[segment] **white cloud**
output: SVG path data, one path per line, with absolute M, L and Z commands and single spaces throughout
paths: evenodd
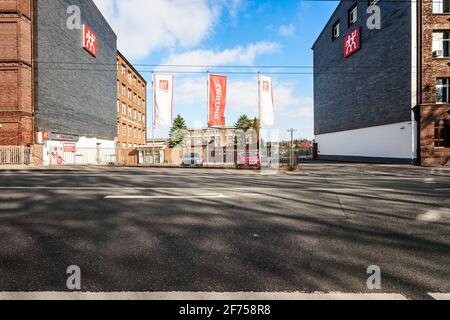
M 252 65 L 255 59 L 258 55 L 276 53 L 280 48 L 279 44 L 271 42 L 258 42 L 244 46 L 237 46 L 233 48 L 220 51 L 204 50 L 198 50 L 188 51 L 183 53 L 170 55 L 166 60 L 161 63 L 164 65 L 205 65 L 209 66 L 228 65 Z M 182 70 L 187 71 L 184 67 Z M 198 68 L 196 71 L 200 71 Z
M 213 32 L 213 27 L 220 17 L 220 13 L 223 7 L 206 0 L 174 0 L 170 1 L 162 0 L 93 0 L 108 20 L 117 34 L 119 49 L 130 59 L 144 58 L 154 51 L 165 48 L 173 48 L 180 46 L 187 49 L 196 46 Z
M 287 25 L 281 25 L 278 30 L 279 35 L 286 37 L 292 36 L 295 34 L 296 30 L 295 26 L 291 24 Z

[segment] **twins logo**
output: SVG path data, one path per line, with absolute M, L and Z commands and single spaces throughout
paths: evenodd
M 169 90 L 169 81 L 167 80 L 160 80 L 159 83 L 159 89 L 162 91 L 168 92 Z

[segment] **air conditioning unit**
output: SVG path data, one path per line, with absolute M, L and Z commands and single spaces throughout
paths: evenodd
M 433 57 L 442 57 L 443 55 L 443 50 L 437 50 L 433 51 Z

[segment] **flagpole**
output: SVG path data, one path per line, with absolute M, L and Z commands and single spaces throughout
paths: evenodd
M 259 115 L 258 124 L 258 144 L 259 148 L 258 149 L 260 160 L 261 162 L 261 137 L 262 121 L 261 102 L 261 74 L 259 70 L 258 72 L 258 111 Z
M 207 71 L 207 93 L 206 97 L 207 97 L 206 101 L 207 109 L 207 116 L 206 127 L 209 127 L 209 108 L 210 90 L 210 78 L 209 71 Z
M 155 76 L 153 72 L 152 73 L 152 86 L 153 90 L 152 101 L 152 111 L 153 115 L 152 134 L 152 159 L 153 163 L 151 164 L 155 165 L 155 155 L 154 151 L 155 147 L 155 131 L 156 123 L 155 114 L 156 116 L 155 107 L 155 97 L 156 93 L 155 88 Z

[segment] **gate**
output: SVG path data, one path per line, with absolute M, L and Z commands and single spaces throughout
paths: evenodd
M 0 146 L 0 165 L 31 165 L 31 148 L 23 146 Z

